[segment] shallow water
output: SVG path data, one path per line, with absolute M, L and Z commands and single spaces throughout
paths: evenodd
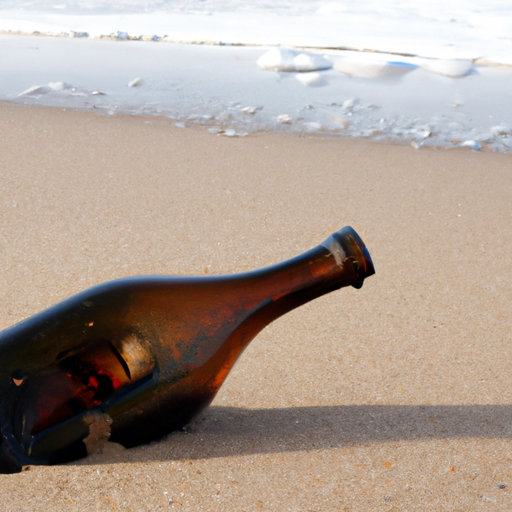
M 323 52 L 324 58 L 335 66 L 327 70 L 305 73 L 264 70 L 256 63 L 269 49 L 264 47 L 197 45 L 41 37 L 1 36 L 0 53 L 5 74 L 0 89 L 0 100 L 68 108 L 91 109 L 110 115 L 117 113 L 165 116 L 175 120 L 178 126 L 203 125 L 212 132 L 228 135 L 241 135 L 267 130 L 372 138 L 412 144 L 416 147 L 427 145 L 487 147 L 495 151 L 512 150 L 512 128 L 507 124 L 512 118 L 512 103 L 506 101 L 512 84 L 512 71 L 493 67 L 472 67 L 469 74 L 461 78 L 451 78 L 424 68 L 421 60 L 405 59 L 394 74 L 381 79 L 383 65 L 389 67 L 389 58 L 365 60 L 356 52 Z
M 507 0 L 490 0 L 484 7 L 477 0 L 390 1 L 384 4 L 375 0 L 288 0 L 243 2 L 235 0 L 4 0 L 0 7 L 0 57 L 3 79 L 0 85 L 0 100 L 73 108 L 92 109 L 109 114 L 163 115 L 175 120 L 178 126 L 201 124 L 214 133 L 242 135 L 262 130 L 363 137 L 409 143 L 416 147 L 427 145 L 459 146 L 507 151 L 512 149 L 512 107 L 508 97 L 512 84 L 512 7 Z M 179 42 L 213 43 L 213 45 L 184 45 Z M 311 48 L 308 55 L 299 55 L 304 47 Z M 262 57 L 273 46 L 274 54 Z

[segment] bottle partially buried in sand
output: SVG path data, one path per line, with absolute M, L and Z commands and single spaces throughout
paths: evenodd
M 116 280 L 86 290 L 0 333 L 0 473 L 17 472 L 25 465 L 62 463 L 84 457 L 87 453 L 84 442 L 98 420 L 110 426 L 110 440 L 130 447 L 151 441 L 183 427 L 197 414 L 210 404 L 234 363 L 251 340 L 269 323 L 300 305 L 327 293 L 345 286 L 361 287 L 365 278 L 374 274 L 374 267 L 364 243 L 352 228 L 345 227 L 332 235 L 321 245 L 295 258 L 267 268 L 235 275 L 198 277 L 141 276 Z

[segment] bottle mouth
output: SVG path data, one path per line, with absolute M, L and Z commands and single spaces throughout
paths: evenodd
M 374 265 L 369 252 L 363 241 L 357 232 L 351 226 L 347 226 L 332 234 L 331 238 L 335 240 L 341 247 L 346 257 L 352 259 L 354 267 L 357 277 L 356 281 L 351 284 L 354 288 L 361 288 L 365 279 L 375 273 Z

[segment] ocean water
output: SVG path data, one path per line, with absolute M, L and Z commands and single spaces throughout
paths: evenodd
M 503 0 L 490 0 L 484 4 L 470 0 L 397 1 L 257 0 L 248 3 L 237 0 L 24 0 L 3 0 L 0 4 L 0 100 L 93 110 L 110 115 L 117 113 L 167 116 L 179 126 L 201 125 L 213 133 L 239 137 L 260 130 L 270 130 L 363 137 L 411 144 L 417 148 L 428 145 L 456 146 L 465 145 L 475 150 L 512 151 L 512 2 Z

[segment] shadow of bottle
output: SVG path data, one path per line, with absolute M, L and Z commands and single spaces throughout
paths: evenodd
M 342 405 L 338 406 L 319 406 L 272 409 L 249 409 L 230 407 L 212 406 L 186 430 L 170 434 L 164 440 L 145 446 L 128 450 L 109 451 L 78 461 L 73 464 L 107 464 L 112 463 L 194 459 L 315 450 L 391 442 L 413 440 L 478 438 L 483 439 L 512 439 L 512 405 Z

